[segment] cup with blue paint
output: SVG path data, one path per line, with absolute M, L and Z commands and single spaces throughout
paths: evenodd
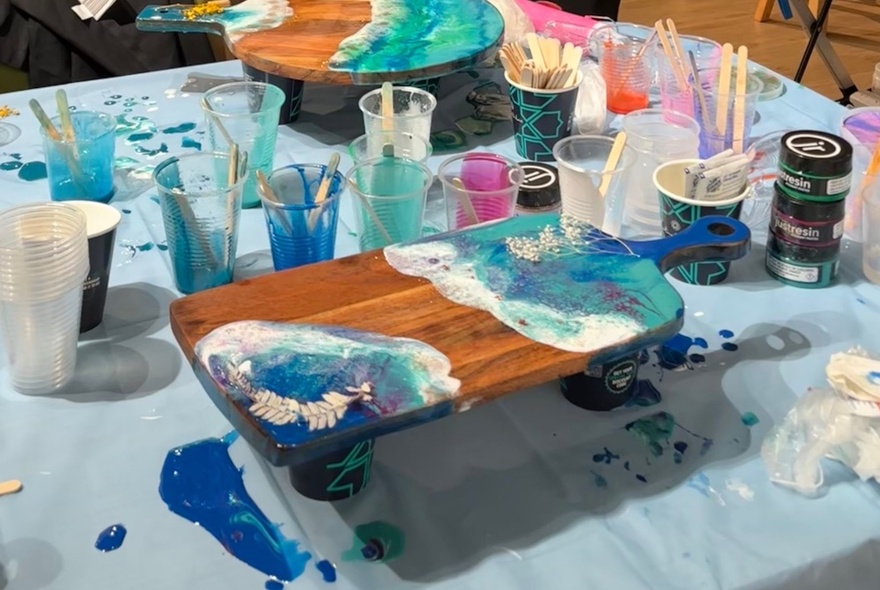
M 433 173 L 422 163 L 407 158 L 383 157 L 362 162 L 351 169 L 347 177 L 347 184 L 353 196 L 359 243 L 361 252 L 385 247 L 396 243 L 414 240 L 421 237 L 428 191 L 433 181 Z
M 294 164 L 275 170 L 267 179 L 275 198 L 269 198 L 261 192 L 261 196 L 268 232 L 274 268 L 278 271 L 332 259 L 334 258 L 340 196 L 345 185 L 343 175 L 337 171 L 329 180 L 326 195 L 318 204 L 316 198 L 328 167 L 320 164 Z
M 112 198 L 114 191 L 114 170 L 116 135 L 116 119 L 109 114 L 92 111 L 77 111 L 69 114 L 73 132 L 72 137 L 63 135 L 58 139 L 52 139 L 41 127 L 51 199 L 55 201 L 86 200 L 106 203 Z M 51 120 L 56 129 L 62 129 L 60 116 Z
M 153 176 L 159 195 L 166 237 L 175 283 L 179 291 L 188 294 L 230 283 L 233 279 L 242 196 L 246 174 L 230 174 L 229 154 L 217 152 L 203 152 L 167 159 L 155 168 Z

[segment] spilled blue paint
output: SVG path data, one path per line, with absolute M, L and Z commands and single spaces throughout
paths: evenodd
M 184 136 L 181 141 L 181 148 L 190 148 L 198 150 L 202 150 L 202 143 L 194 139 Z
M 161 204 L 160 201 L 159 197 L 156 195 L 152 195 L 148 198 L 150 198 L 150 200 L 157 204 Z
M 336 581 L 337 577 L 336 570 L 335 566 L 329 561 L 325 559 L 317 562 L 316 567 L 321 573 L 325 582 L 331 583 Z
M 105 552 L 113 551 L 122 546 L 127 533 L 126 528 L 121 524 L 116 524 L 108 527 L 99 533 L 98 537 L 95 543 L 95 547 L 100 551 Z
M 275 580 L 267 580 L 265 584 L 265 590 L 283 590 L 284 586 L 283 584 Z
M 638 380 L 632 395 L 625 405 L 627 407 L 639 406 L 640 407 L 646 407 L 658 404 L 662 398 L 661 394 L 651 381 L 646 379 Z
M 187 122 L 179 125 L 163 129 L 162 132 L 164 134 L 177 134 L 189 132 L 196 128 L 196 124 L 191 122 Z
M 593 455 L 593 462 L 598 463 L 611 464 L 612 460 L 620 459 L 620 456 L 613 453 L 605 446 L 603 453 L 597 453 Z
M 692 364 L 701 364 L 706 361 L 706 357 L 702 354 L 697 353 L 693 353 L 688 356 L 688 358 Z
M 20 160 L 22 159 L 22 155 L 19 153 L 12 153 L 7 155 L 10 155 L 8 156 L 16 160 Z
M 731 352 L 738 350 L 738 345 L 735 344 L 731 342 L 724 342 L 721 346 L 723 350 Z
M 23 164 L 20 161 L 14 160 L 2 163 L 0 163 L 0 170 L 7 171 L 12 171 L 17 170 L 22 167 Z
M 735 333 L 730 330 L 726 329 L 723 329 L 718 332 L 719 334 L 722 338 L 726 338 L 728 339 L 733 337 Z
M 161 244 L 156 244 L 157 249 L 158 249 L 161 251 L 166 251 L 168 250 L 168 246 L 167 243 L 159 243 Z
M 300 551 L 298 542 L 284 537 L 278 526 L 269 520 L 250 497 L 243 483 L 242 469 L 235 466 L 228 452 L 229 447 L 239 436 L 233 431 L 221 439 L 215 438 L 207 439 L 176 448 L 168 452 L 160 475 L 159 494 L 170 510 L 185 519 L 202 527 L 223 545 L 225 550 L 240 560 L 277 581 L 290 581 L 300 576 L 311 556 L 308 552 Z
M 644 483 L 647 483 L 647 481 L 646 477 L 640 474 L 636 474 L 636 479 Z
M 626 425 L 625 429 L 633 434 L 645 443 L 653 456 L 658 457 L 662 455 L 664 447 L 674 430 L 676 423 L 672 415 L 666 412 L 659 412 L 632 422 Z
M 394 525 L 383 521 L 375 521 L 359 525 L 355 529 L 352 547 L 342 554 L 343 561 L 356 561 L 387 562 L 399 557 L 404 551 L 406 542 L 405 535 L 401 529 Z
M 867 380 L 872 384 L 876 385 L 880 385 L 880 372 L 876 371 L 870 371 L 867 376 Z
M 47 170 L 45 162 L 34 161 L 24 164 L 18 171 L 18 178 L 22 180 L 30 182 L 45 179 L 47 178 Z
M 161 154 L 168 153 L 168 147 L 166 143 L 162 143 L 158 148 L 152 149 L 146 148 L 142 146 L 138 145 L 134 147 L 135 152 L 141 155 L 148 157 L 154 157 Z
M 741 420 L 744 425 L 751 427 L 758 424 L 760 420 L 754 413 L 750 412 L 746 412 L 741 415 Z
M 659 346 L 656 352 L 659 366 L 664 369 L 673 370 L 687 365 L 688 359 L 688 354 L 691 347 L 695 345 L 705 349 L 708 348 L 707 342 L 701 338 L 694 339 L 682 334 L 678 334 Z
M 594 478 L 594 483 L 598 489 L 604 489 L 608 487 L 607 480 L 602 475 L 595 472 L 591 470 L 590 472 Z
M 121 212 L 124 214 L 131 214 L 131 210 L 127 209 L 121 209 Z
M 125 140 L 130 143 L 135 143 L 148 140 L 154 137 L 154 134 L 150 132 L 142 132 L 138 133 L 134 133 L 130 135 Z

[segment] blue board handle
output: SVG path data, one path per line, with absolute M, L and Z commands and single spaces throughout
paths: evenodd
M 663 273 L 675 267 L 696 262 L 722 262 L 736 260 L 746 255 L 750 248 L 750 230 L 745 224 L 737 220 L 721 216 L 709 216 L 697 220 L 689 227 L 676 235 L 656 240 L 626 242 L 630 249 L 639 256 L 653 260 Z

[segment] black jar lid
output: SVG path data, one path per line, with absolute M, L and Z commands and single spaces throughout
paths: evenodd
M 523 170 L 523 181 L 519 189 L 517 200 L 518 206 L 530 209 L 549 207 L 559 204 L 561 197 L 557 168 L 548 164 L 528 161 L 519 163 Z
M 836 135 L 820 131 L 808 130 L 787 132 L 781 139 L 780 164 L 792 171 L 823 178 L 844 176 L 850 173 L 852 169 L 852 146 L 848 141 Z

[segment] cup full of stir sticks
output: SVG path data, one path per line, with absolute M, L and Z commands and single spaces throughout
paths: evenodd
M 567 42 L 564 46 L 556 39 L 539 37 L 531 32 L 525 39 L 528 51 L 520 43 L 507 43 L 500 49 L 499 58 L 504 68 L 513 112 L 514 137 L 518 155 L 533 161 L 553 161 L 552 150 L 556 143 L 570 134 L 579 87 L 583 77 L 579 69 L 583 49 Z

